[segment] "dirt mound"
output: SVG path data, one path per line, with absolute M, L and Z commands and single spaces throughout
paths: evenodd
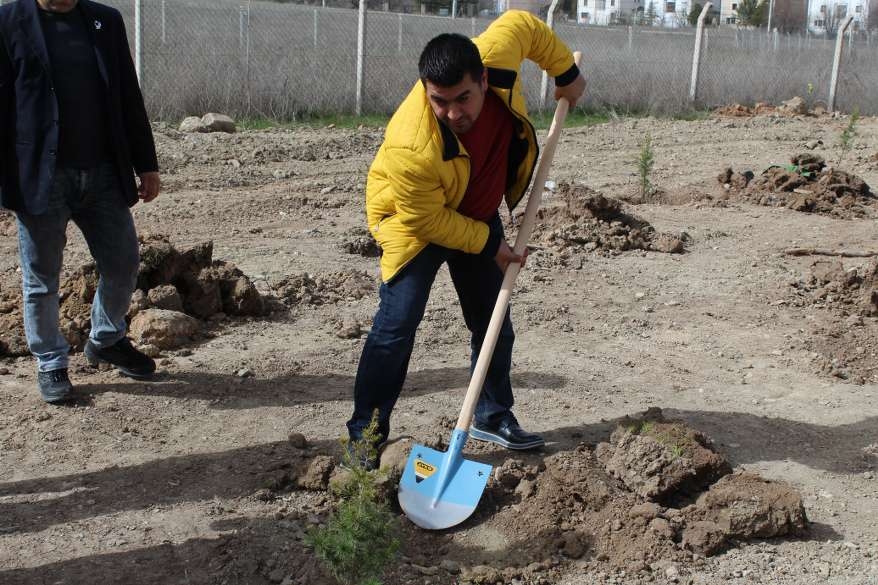
M 818 103 L 809 108 L 807 101 L 798 95 L 790 99 L 782 102 L 777 106 L 764 102 L 757 102 L 751 107 L 736 103 L 719 107 L 714 109 L 714 115 L 726 117 L 750 117 L 762 115 L 769 115 L 787 117 L 807 115 L 818 116 L 828 113 L 824 104 Z
M 623 203 L 617 199 L 607 197 L 584 186 L 561 183 L 551 202 L 539 210 L 533 240 L 552 250 L 562 262 L 569 255 L 584 252 L 599 251 L 607 253 L 617 253 L 630 250 L 647 250 L 669 253 L 682 253 L 687 236 L 659 233 L 646 221 L 625 212 Z
M 841 260 L 818 260 L 812 263 L 808 273 L 798 280 L 791 282 L 794 292 L 792 305 L 825 310 L 826 314 L 819 324 L 815 326 L 807 343 L 808 348 L 814 352 L 818 371 L 829 375 L 861 384 L 878 380 L 878 357 L 873 350 L 878 344 L 878 260 L 874 258 L 863 265 L 846 269 Z
M 347 233 L 345 239 L 340 246 L 341 250 L 348 254 L 352 254 L 367 257 L 377 257 L 381 255 L 381 250 L 377 243 L 366 228 L 354 228 Z
M 263 315 L 269 306 L 246 275 L 231 263 L 212 259 L 213 242 L 206 242 L 180 252 L 163 235 L 141 236 L 140 243 L 140 264 L 137 282 L 128 315 L 129 320 L 139 312 L 152 308 L 165 309 L 183 313 L 206 321 L 220 315 Z M 99 277 L 94 262 L 81 266 L 62 280 L 59 290 L 60 310 L 60 330 L 75 351 L 81 351 L 88 338 L 91 325 L 91 311 Z M 0 294 L 0 356 L 28 355 L 23 329 L 22 303 L 20 290 Z
M 307 273 L 292 275 L 280 281 L 274 288 L 276 295 L 285 305 L 325 305 L 360 299 L 366 296 L 374 294 L 377 284 L 376 278 L 363 271 L 342 271 L 313 276 Z
M 764 114 L 772 113 L 776 111 L 776 107 L 764 102 L 758 102 L 751 107 L 740 104 L 732 104 L 719 107 L 713 110 L 714 115 L 729 117 L 749 117 Z
M 680 422 L 665 420 L 660 409 L 651 409 L 639 417 L 622 419 L 608 441 L 593 449 L 586 444 L 549 454 L 522 454 L 520 458 L 507 458 L 495 469 L 473 518 L 459 531 L 439 534 L 416 529 L 402 518 L 404 553 L 411 563 L 439 573 L 443 559 L 452 558 L 460 565 L 461 577 L 472 583 L 540 582 L 571 562 L 589 562 L 594 570 L 622 569 L 631 574 L 663 571 L 669 562 L 684 566 L 694 560 L 693 554 L 711 555 L 730 545 L 730 539 L 742 540 L 804 534 L 808 524 L 799 494 L 785 483 L 769 481 L 749 472 L 732 473 L 727 461 L 713 449 L 710 438 Z M 389 471 L 388 494 L 394 501 L 396 481 L 412 441 L 400 439 L 382 452 L 382 466 Z M 425 431 L 428 445 L 443 451 L 454 421 L 443 419 Z M 477 459 L 491 452 L 491 448 L 476 443 Z M 414 582 L 401 571 L 399 582 Z
M 790 284 L 796 289 L 799 306 L 814 305 L 831 308 L 839 312 L 842 316 L 859 315 L 863 317 L 878 317 L 878 258 L 873 258 L 862 266 L 846 269 L 841 260 L 835 259 L 814 261 L 805 277 Z
M 855 175 L 828 166 L 822 157 L 812 154 L 801 154 L 791 157 L 791 165 L 770 167 L 757 177 L 751 171 L 737 172 L 728 167 L 718 175 L 717 180 L 731 195 L 762 205 L 777 207 L 787 207 L 797 211 L 817 213 L 843 218 L 878 216 L 878 198 L 864 181 Z

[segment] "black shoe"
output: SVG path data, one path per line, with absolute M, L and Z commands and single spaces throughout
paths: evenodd
M 85 345 L 84 353 L 89 363 L 94 366 L 102 362 L 106 362 L 116 367 L 124 374 L 133 378 L 149 378 L 155 371 L 155 361 L 133 347 L 126 336 L 113 345 L 105 348 L 97 348 L 90 339 Z
M 527 432 L 522 429 L 513 415 L 509 414 L 493 424 L 482 423 L 474 421 L 469 434 L 474 439 L 496 443 L 508 449 L 519 450 L 526 450 L 541 447 L 545 444 L 543 437 L 539 435 Z
M 70 399 L 72 396 L 73 387 L 69 379 L 67 368 L 48 371 L 38 371 L 38 384 L 40 393 L 43 400 L 48 403 L 53 404 L 60 403 Z

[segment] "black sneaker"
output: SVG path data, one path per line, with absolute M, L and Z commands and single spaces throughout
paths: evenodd
M 73 387 L 69 379 L 67 368 L 38 372 L 38 384 L 40 393 L 43 400 L 48 403 L 53 404 L 60 403 L 69 400 L 72 396 Z
M 155 371 L 156 366 L 154 360 L 133 347 L 126 336 L 113 345 L 105 348 L 97 348 L 90 339 L 85 345 L 84 353 L 89 363 L 94 367 L 103 361 L 116 367 L 124 374 L 133 378 L 149 378 Z
M 474 421 L 469 433 L 471 437 L 478 440 L 496 443 L 508 449 L 517 450 L 527 450 L 544 446 L 545 442 L 542 436 L 524 431 L 520 426 L 513 415 L 509 414 L 493 424 L 482 423 Z

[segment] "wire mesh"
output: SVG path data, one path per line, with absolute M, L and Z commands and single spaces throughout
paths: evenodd
M 283 121 L 314 114 L 353 113 L 356 103 L 358 10 L 256 0 L 141 0 L 141 84 L 152 118 L 175 121 L 186 115 L 217 111 L 239 117 L 266 117 Z M 582 69 L 590 84 L 583 105 L 587 108 L 674 114 L 694 109 L 731 103 L 778 102 L 799 95 L 814 103 L 827 100 L 835 40 L 821 35 L 769 35 L 763 30 L 745 30 L 732 27 L 710 28 L 705 31 L 696 103 L 688 101 L 695 36 L 694 28 L 669 29 L 637 26 L 584 26 L 568 22 L 557 24 L 555 30 L 571 49 L 583 51 Z M 386 114 L 392 112 L 417 80 L 417 58 L 428 39 L 445 31 L 477 36 L 492 22 L 489 18 L 454 18 L 370 10 L 366 20 L 362 112 Z M 835 105 L 846 112 L 856 107 L 864 114 L 878 114 L 878 71 L 878 34 L 861 31 L 846 40 Z M 529 109 L 538 108 L 541 70 L 528 61 L 521 70 Z M 134 0 L 104 0 L 123 13 L 134 49 Z

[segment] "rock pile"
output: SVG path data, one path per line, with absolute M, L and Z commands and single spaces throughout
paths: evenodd
M 227 316 L 264 315 L 268 305 L 248 277 L 233 264 L 212 259 L 213 242 L 205 242 L 180 252 L 163 236 L 147 236 L 141 238 L 140 252 L 141 260 L 135 292 L 129 309 L 130 335 L 148 354 L 156 355 L 163 349 L 172 349 L 191 341 L 201 329 L 202 321 L 213 320 Z M 80 351 L 87 340 L 91 325 L 91 307 L 98 285 L 98 274 L 94 263 L 89 263 L 80 267 L 61 282 L 60 291 L 60 329 L 74 350 Z M 20 291 L 0 293 L 0 356 L 15 356 L 28 354 L 23 332 Z

